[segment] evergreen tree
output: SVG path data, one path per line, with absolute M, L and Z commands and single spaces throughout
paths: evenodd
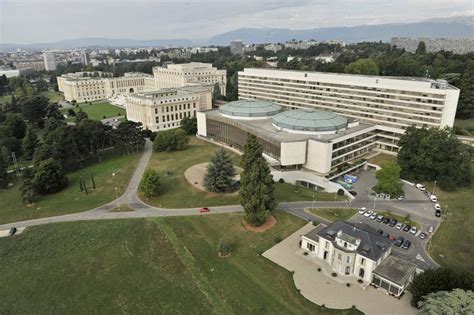
M 464 70 L 458 85 L 458 87 L 460 90 L 460 94 L 457 113 L 456 116 L 457 118 L 468 119 L 474 117 L 474 60 L 470 60 L 467 64 Z
M 50 158 L 39 163 L 38 167 L 35 172 L 32 182 L 34 188 L 37 192 L 41 194 L 45 194 L 54 193 L 60 191 L 67 186 L 68 180 L 60 164 L 53 159 Z
M 185 130 L 187 135 L 195 135 L 197 132 L 197 121 L 196 117 L 190 117 L 186 116 L 181 120 L 180 124 L 180 128 L 184 130 Z
M 86 112 L 84 112 L 81 108 L 77 113 L 75 119 L 76 124 L 80 123 L 83 120 L 88 118 L 88 116 Z
M 31 172 L 27 171 L 25 171 L 24 178 L 22 185 L 20 187 L 21 194 L 23 203 L 27 205 L 29 205 L 33 204 L 36 195 L 32 181 L 31 175 L 32 176 Z
M 240 200 L 245 212 L 245 221 L 251 225 L 258 226 L 262 225 L 266 220 L 270 213 L 276 206 L 274 195 L 273 181 L 268 164 L 262 155 L 263 148 L 254 135 L 250 134 L 244 147 L 244 152 L 242 158 L 242 165 L 244 170 L 241 174 Z
M 31 160 L 33 157 L 35 150 L 36 147 L 38 143 L 38 139 L 36 134 L 32 128 L 33 127 L 28 127 L 26 134 L 23 140 L 22 144 L 24 159 L 27 160 Z
M 216 152 L 212 157 L 207 169 L 207 172 L 204 179 L 204 185 L 208 191 L 220 193 L 229 192 L 233 190 L 235 185 L 233 180 L 234 172 L 233 163 L 225 149 L 221 148 L 216 151 Z
M 7 170 L 7 166 L 2 155 L 0 155 L 0 189 L 3 189 L 8 187 Z
M 419 314 L 423 315 L 440 314 L 452 314 L 463 315 L 474 314 L 474 292 L 470 290 L 466 291 L 461 289 L 455 289 L 451 291 L 442 291 L 430 293 L 425 297 L 424 301 L 420 301 L 418 304 L 419 310 Z
M 420 41 L 418 44 L 416 51 L 416 55 L 422 55 L 426 54 L 426 45 L 424 41 Z
M 5 121 L 2 123 L 6 126 L 12 131 L 12 136 L 13 136 L 18 139 L 22 139 L 25 135 L 26 125 L 21 115 L 22 114 L 12 113 L 7 113 L 5 117 Z

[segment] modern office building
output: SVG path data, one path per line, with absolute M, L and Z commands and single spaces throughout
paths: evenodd
M 232 54 L 244 55 L 243 54 L 243 42 L 240 40 L 232 40 L 230 44 L 230 49 Z
M 81 64 L 84 66 L 89 66 L 90 64 L 90 57 L 88 53 L 86 52 L 81 52 L 80 58 L 81 60 Z
M 418 127 L 453 127 L 459 94 L 459 90 L 443 80 L 436 80 L 425 78 L 388 77 L 342 74 L 251 68 L 240 72 L 238 81 L 239 99 L 256 99 L 274 102 L 288 109 L 314 109 L 333 112 L 348 118 L 358 120 L 362 124 L 370 124 L 376 126 L 376 138 L 375 142 L 377 150 L 395 154 L 398 150 L 398 140 L 408 126 L 414 125 Z
M 77 72 L 63 75 L 57 78 L 59 91 L 63 92 L 65 100 L 70 101 L 75 100 L 78 102 L 86 102 L 110 98 L 119 95 L 124 95 L 139 92 L 154 90 L 155 88 L 153 75 L 141 73 L 126 73 L 121 77 L 113 77 L 112 73 L 96 72 Z
M 57 66 L 54 54 L 51 52 L 44 52 L 43 55 L 44 63 L 44 67 L 46 71 L 52 71 L 56 70 L 56 66 Z
M 386 290 L 389 294 L 399 297 L 406 288 L 413 278 L 416 270 L 416 265 L 411 262 L 390 255 L 393 244 L 391 241 L 379 234 L 366 224 L 357 224 L 340 221 L 336 221 L 326 226 L 321 224 L 305 235 L 301 236 L 301 248 L 305 250 L 309 258 L 319 265 L 323 264 L 327 268 L 343 277 L 361 280 L 366 285 L 370 285 Z
M 348 163 L 356 163 L 374 149 L 376 140 L 375 125 L 360 123 L 357 119 L 343 117 L 332 112 L 309 109 L 284 110 L 283 107 L 273 102 L 249 99 L 231 102 L 223 105 L 218 109 L 197 113 L 198 135 L 209 140 L 226 145 L 237 150 L 242 151 L 249 134 L 254 134 L 263 146 L 264 154 L 272 167 L 277 170 L 298 170 L 303 169 L 321 177 L 332 178 L 342 172 L 346 167 Z
M 212 105 L 212 96 L 210 87 L 198 86 L 185 86 L 187 87 L 160 89 L 155 91 L 135 93 L 127 96 L 126 101 L 126 107 L 127 119 L 133 121 L 142 123 L 143 127 L 153 131 L 157 131 L 178 128 L 181 120 L 185 117 L 196 117 L 197 111 L 205 111 L 211 109 Z
M 214 89 L 215 84 L 219 84 L 221 96 L 226 94 L 226 84 L 227 80 L 226 75 L 226 70 L 219 70 L 208 63 L 190 62 L 192 63 L 178 64 L 169 64 L 164 67 L 154 67 L 153 71 L 155 79 L 155 84 L 157 89 L 170 88 L 177 88 L 187 86 L 210 86 Z

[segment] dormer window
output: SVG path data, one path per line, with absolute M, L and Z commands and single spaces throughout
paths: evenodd
M 344 248 L 347 248 L 347 242 L 344 242 Z

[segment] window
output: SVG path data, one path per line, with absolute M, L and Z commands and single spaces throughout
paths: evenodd
M 361 258 L 360 260 L 360 264 L 364 266 L 365 266 L 365 258 Z
M 311 251 L 315 251 L 315 245 L 310 243 L 307 243 L 307 249 Z
M 347 256 L 346 258 L 346 262 L 349 263 L 350 263 L 350 256 Z
M 344 248 L 347 248 L 347 242 L 344 242 Z
M 325 246 L 326 249 L 330 248 L 329 247 L 329 242 L 326 241 Z
M 338 253 L 338 260 L 342 260 L 342 254 L 340 253 Z

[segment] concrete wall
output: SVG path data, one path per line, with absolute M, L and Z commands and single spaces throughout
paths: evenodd
M 325 174 L 330 172 L 331 168 L 332 152 L 332 143 L 326 143 L 322 142 L 314 141 L 310 139 L 308 142 L 307 158 L 306 163 L 304 166 L 305 167 L 319 173 Z
M 196 113 L 197 123 L 198 135 L 203 137 L 207 137 L 207 129 L 206 120 L 206 116 L 204 112 L 198 112 Z
M 284 166 L 287 165 L 292 165 L 305 164 L 306 160 L 306 141 L 300 141 L 302 142 L 297 142 L 281 143 L 280 163 Z

